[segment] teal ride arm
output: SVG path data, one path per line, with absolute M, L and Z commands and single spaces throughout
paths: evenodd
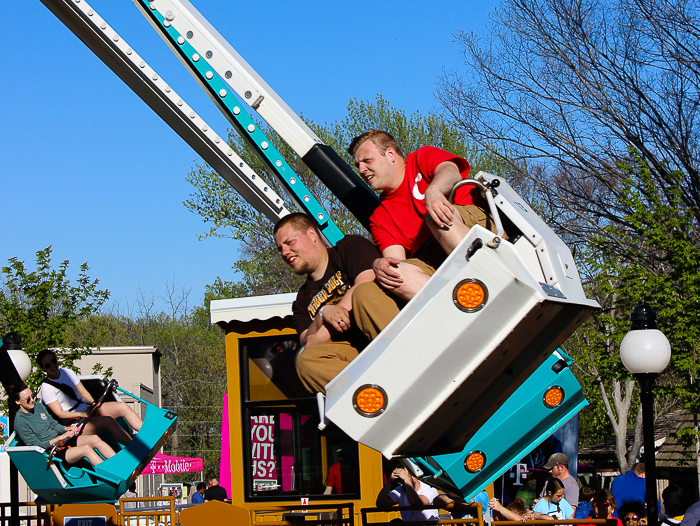
M 185 35 L 181 35 L 158 11 L 150 8 L 150 2 L 143 0 L 133 0 L 155 29 L 162 35 L 164 39 L 205 90 L 215 104 L 244 140 L 266 164 L 280 184 L 286 189 L 299 208 L 313 218 L 323 235 L 334 246 L 344 235 L 296 173 L 292 169 L 244 108 L 230 89 L 207 62 L 205 50 L 204 56 L 191 46 Z
M 580 386 L 570 369 L 573 360 L 562 351 L 557 351 L 550 356 L 507 400 L 466 445 L 462 452 L 428 457 L 414 457 L 410 459 L 422 470 L 421 480 L 444 491 L 461 496 L 467 502 L 530 452 L 588 404 Z M 549 407 L 545 402 L 545 395 L 550 388 L 558 388 L 564 396 L 556 407 Z M 470 454 L 484 454 L 485 462 L 481 469 L 470 471 L 467 467 L 467 460 Z

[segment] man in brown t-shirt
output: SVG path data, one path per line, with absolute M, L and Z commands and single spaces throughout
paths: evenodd
M 294 324 L 303 348 L 297 357 L 296 366 L 301 381 L 309 391 L 325 393 L 325 385 L 355 358 L 368 342 L 356 325 L 352 312 L 352 292 L 358 284 L 375 280 L 372 264 L 380 255 L 374 244 L 361 236 L 349 235 L 340 240 L 335 247 L 327 248 L 312 220 L 304 214 L 296 213 L 284 217 L 275 225 L 274 236 L 276 245 L 283 259 L 298 275 L 307 275 L 307 280 L 300 289 L 292 307 Z

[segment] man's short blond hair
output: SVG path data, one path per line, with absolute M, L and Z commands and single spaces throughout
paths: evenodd
M 401 147 L 392 135 L 385 131 L 376 129 L 370 129 L 360 135 L 352 139 L 347 151 L 350 155 L 354 157 L 356 152 L 366 141 L 371 140 L 375 145 L 383 156 L 389 147 L 393 148 L 400 157 L 405 158 Z
M 303 213 L 292 213 L 283 217 L 274 225 L 273 236 L 283 227 L 289 224 L 291 224 L 294 229 L 299 232 L 306 233 L 310 227 L 315 230 L 318 235 L 319 233 L 317 226 L 311 218 L 311 217 Z

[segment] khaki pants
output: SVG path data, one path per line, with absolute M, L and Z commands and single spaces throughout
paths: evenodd
M 405 261 L 420 267 L 427 275 L 432 275 L 439 266 L 443 263 L 447 256 L 444 251 L 435 238 L 431 236 L 416 252 L 413 258 Z M 479 225 L 494 233 L 497 232 L 495 224 L 490 213 L 483 206 L 476 204 L 454 206 L 462 222 L 470 228 L 475 225 Z M 508 239 L 508 235 L 504 234 L 504 239 Z
M 296 359 L 296 366 L 297 372 L 304 386 L 312 393 L 320 392 L 325 394 L 325 386 L 357 356 L 367 342 L 372 340 L 398 313 L 403 302 L 386 293 L 375 282 L 361 283 L 353 290 L 352 301 L 352 322 L 366 338 L 364 345 L 355 338 L 353 342 L 345 341 L 333 341 L 325 342 L 299 352 Z
M 496 229 L 495 224 L 489 211 L 481 205 L 477 204 L 472 204 L 468 205 L 454 205 L 465 225 L 470 227 L 477 224 L 496 234 Z
M 354 322 L 370 342 L 380 333 L 399 312 L 405 303 L 384 290 L 375 281 L 359 284 L 353 291 L 352 302 L 352 313 Z M 419 265 L 422 269 L 424 265 Z M 407 262 L 412 263 L 409 259 Z
M 325 386 L 359 354 L 359 350 L 348 341 L 329 341 L 314 346 L 308 349 L 304 348 L 298 354 L 296 358 L 296 368 L 300 379 L 306 389 L 313 393 L 321 392 L 325 394 Z

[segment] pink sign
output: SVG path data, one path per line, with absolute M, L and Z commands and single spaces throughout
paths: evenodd
M 228 393 L 224 393 L 222 413 L 222 432 L 221 445 L 220 468 L 220 485 L 227 490 L 227 494 L 233 497 L 231 479 L 230 443 L 229 430 Z
M 181 473 L 198 472 L 203 470 L 203 458 L 177 457 L 157 453 L 147 466 L 141 473 L 142 475 L 159 474 L 172 474 Z
M 274 416 L 252 416 L 251 421 L 252 465 L 253 491 L 268 491 L 278 489 L 277 476 L 277 466 L 274 451 Z

